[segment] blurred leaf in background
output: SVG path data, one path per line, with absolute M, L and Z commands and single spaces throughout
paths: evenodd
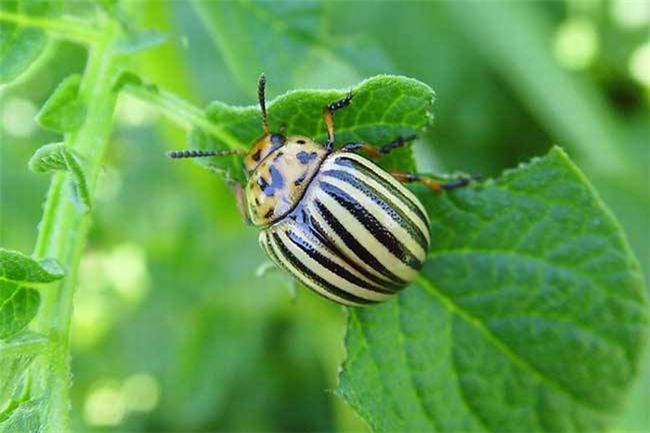
M 584 171 L 621 222 L 646 275 L 650 269 L 650 152 L 648 148 L 650 87 L 650 16 L 646 2 L 622 0 L 603 2 L 381 2 L 193 2 L 148 2 L 146 6 L 123 4 L 138 26 L 167 35 L 165 42 L 134 54 L 133 69 L 144 77 L 202 106 L 214 100 L 236 105 L 254 104 L 255 80 L 262 70 L 268 75 L 270 98 L 297 87 L 347 88 L 372 75 L 386 72 L 409 76 L 428 84 L 436 91 L 435 124 L 415 146 L 418 166 L 421 171 L 480 172 L 489 177 L 560 144 Z M 163 156 L 166 150 L 186 147 L 186 135 L 135 99 L 121 95 L 117 115 L 118 130 L 113 134 L 93 209 L 95 220 L 88 248 L 82 260 L 73 326 L 73 423 L 77 431 L 365 431 L 366 426 L 335 394 L 337 368 L 343 358 L 344 315 L 341 309 L 302 289 L 293 301 L 281 274 L 268 273 L 259 279 L 253 271 L 265 260 L 256 243 L 256 232 L 242 223 L 231 194 L 223 180 L 193 164 L 171 163 Z M 30 78 L 0 89 L 0 244 L 8 249 L 31 250 L 48 180 L 25 169 L 30 157 L 41 144 L 57 141 L 55 134 L 38 129 L 33 118 L 61 79 L 84 70 L 85 50 L 69 43 L 57 42 L 29 72 Z M 647 431 L 650 425 L 650 369 L 646 355 L 644 376 L 628 399 L 625 412 L 613 423 L 617 432 Z M 85 9 L 82 3 L 66 4 L 66 13 Z M 43 45 L 36 33 L 34 56 L 41 56 Z

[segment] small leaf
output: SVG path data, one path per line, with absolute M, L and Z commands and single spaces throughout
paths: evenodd
M 500 431 L 605 431 L 637 374 L 642 347 L 649 330 L 648 308 L 642 275 L 615 220 L 582 175 L 563 152 L 556 148 L 545 157 L 507 173 L 481 190 L 468 188 L 440 196 L 421 191 L 420 195 L 431 218 L 432 250 L 419 278 L 397 298 L 374 308 L 350 309 L 346 345 L 348 354 L 340 379 L 339 393 L 366 419 L 374 431 Z
M 72 132 L 81 127 L 85 120 L 86 109 L 83 103 L 79 98 L 79 89 L 81 82 L 81 76 L 78 74 L 73 74 L 64 79 L 57 87 L 54 92 L 45 103 L 37 115 L 35 119 L 42 127 L 58 132 Z
M 144 90 L 151 95 L 158 95 L 160 91 L 157 85 L 152 83 L 146 82 L 139 76 L 131 71 L 125 70 L 120 73 L 114 81 L 111 89 L 115 92 L 119 92 L 123 87 L 127 85 L 131 85 L 135 87 L 140 87 Z
M 113 84 L 112 89 L 113 91 L 118 92 L 127 84 L 131 84 L 135 86 L 145 85 L 140 77 L 136 74 L 132 72 L 127 70 L 128 71 L 123 71 L 118 75 Z
M 61 279 L 64 275 L 62 270 L 54 260 L 48 259 L 37 261 L 19 252 L 7 250 L 0 248 L 0 279 L 17 282 L 46 283 Z
M 39 148 L 30 159 L 28 163 L 28 168 L 34 172 L 42 173 L 59 170 L 66 170 L 68 169 L 65 156 L 64 155 L 65 147 L 63 143 L 58 142 L 56 143 L 50 143 Z
M 80 206 L 85 210 L 91 209 L 91 201 L 85 173 L 79 159 L 74 152 L 67 148 L 64 143 L 51 143 L 43 146 L 36 151 L 28 163 L 29 168 L 35 172 L 46 172 L 60 170 L 66 170 L 70 172 L 73 180 L 72 185 L 73 193 L 72 197 L 79 202 Z
M 0 84 L 12 81 L 28 70 L 31 65 L 39 58 L 44 51 L 47 43 L 47 36 L 43 30 L 0 20 Z M 0 1 L 0 11 L 18 15 L 41 16 L 51 15 L 59 11 L 56 2 L 44 0 L 17 0 L 13 1 Z
M 32 319 L 36 314 L 40 300 L 39 292 L 33 288 L 35 284 L 51 282 L 63 278 L 63 272 L 53 260 L 37 261 L 18 252 L 0 249 L 0 339 L 6 339 L 22 330 Z
M 341 145 L 348 142 L 361 142 L 379 146 L 389 143 L 399 136 L 407 136 L 419 133 L 431 123 L 432 119 L 431 113 L 435 95 L 431 88 L 416 80 L 398 76 L 377 76 L 364 81 L 352 89 L 340 90 L 300 90 L 292 91 L 275 99 L 268 104 L 269 119 L 272 130 L 277 131 L 283 123 L 289 135 L 298 134 L 314 138 L 322 143 L 326 136 L 322 113 L 323 107 L 344 96 L 351 90 L 355 96 L 349 106 L 337 112 L 335 118 L 337 143 Z M 243 143 L 249 145 L 262 134 L 259 108 L 255 106 L 243 107 L 234 107 L 218 102 L 212 102 L 206 110 L 209 119 L 224 128 L 229 135 L 236 137 Z M 410 148 L 406 147 L 397 151 L 382 163 L 386 167 L 409 171 L 414 169 Z M 226 144 L 215 136 L 207 149 L 216 150 L 223 148 Z
M 73 152 L 66 149 L 64 153 L 66 163 L 73 179 L 72 186 L 73 191 L 72 198 L 78 202 L 78 207 L 88 212 L 91 208 L 91 200 L 85 173 L 78 159 Z

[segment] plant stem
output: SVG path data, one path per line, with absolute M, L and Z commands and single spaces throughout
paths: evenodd
M 203 110 L 188 102 L 173 93 L 157 88 L 153 90 L 145 86 L 129 84 L 126 84 L 123 89 L 128 94 L 139 99 L 160 111 L 171 120 L 183 127 L 189 129 L 193 127 L 197 127 L 220 140 L 233 149 L 247 149 L 248 147 L 225 129 L 207 118 Z
M 69 405 L 68 395 L 70 374 L 69 359 L 69 336 L 74 289 L 76 285 L 76 275 L 90 225 L 90 215 L 79 210 L 70 198 L 69 173 L 57 173 L 53 177 L 39 228 L 34 254 L 36 258 L 53 257 L 66 269 L 66 276 L 60 283 L 42 290 L 41 308 L 34 322 L 34 329 L 48 336 L 52 344 L 48 357 L 39 361 L 43 365 L 37 370 L 37 382 L 42 387 L 41 392 L 47 397 L 46 416 L 43 421 L 45 432 L 65 432 L 70 430 L 68 417 Z M 84 124 L 77 132 L 65 135 L 65 145 L 83 157 L 89 192 L 93 191 L 98 177 L 105 148 L 112 129 L 112 117 L 116 100 L 111 84 L 120 58 L 110 49 L 118 33 L 115 23 L 107 22 L 99 37 L 90 48 L 88 60 L 80 88 L 80 97 L 87 106 L 87 116 Z
M 4 10 L 0 10 L 0 21 L 5 21 L 27 27 L 32 27 L 39 28 L 48 32 L 51 36 L 75 42 L 83 45 L 87 45 L 95 41 L 100 37 L 99 33 L 86 22 L 69 16 L 51 17 L 41 16 L 43 17 L 26 15 L 19 13 L 15 13 Z

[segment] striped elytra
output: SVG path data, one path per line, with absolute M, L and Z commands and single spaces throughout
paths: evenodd
M 349 305 L 364 305 L 384 301 L 399 291 L 415 278 L 422 266 L 429 246 L 429 220 L 424 207 L 413 194 L 382 168 L 355 153 L 338 151 L 330 153 L 323 161 L 293 209 L 284 216 L 262 229 L 259 238 L 261 247 L 274 262 L 317 293 L 338 303 Z

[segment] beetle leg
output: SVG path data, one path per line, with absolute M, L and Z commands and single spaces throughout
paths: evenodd
M 406 137 L 399 136 L 392 142 L 381 147 L 379 151 L 381 155 L 385 155 L 398 148 L 402 147 L 409 142 L 414 140 L 418 137 L 414 134 Z
M 430 176 L 423 176 L 410 173 L 390 171 L 390 174 L 402 183 L 410 183 L 417 182 L 426 186 L 434 192 L 439 193 L 446 190 L 451 190 L 467 186 L 471 181 L 479 178 L 480 176 L 476 175 L 468 176 L 461 176 L 454 180 L 442 183 L 440 180 Z
M 333 149 L 335 141 L 334 112 L 349 105 L 354 95 L 351 90 L 345 97 L 334 102 L 324 107 L 323 112 L 323 117 L 324 121 L 327 131 L 327 142 L 325 146 L 327 151 L 331 152 Z
M 347 151 L 354 152 L 361 149 L 369 156 L 374 159 L 378 159 L 382 156 L 388 154 L 392 151 L 403 146 L 407 143 L 416 139 L 416 135 L 409 135 L 411 136 L 404 137 L 400 136 L 390 143 L 378 148 L 368 144 L 351 142 L 353 143 L 348 143 L 342 147 L 342 151 Z
M 367 155 L 374 159 L 378 159 L 381 155 L 381 150 L 369 144 L 352 142 L 344 145 L 340 150 L 347 152 L 355 152 L 359 150 L 363 150 Z
M 250 225 L 251 221 L 247 212 L 246 199 L 243 188 L 241 184 L 237 182 L 230 182 L 229 186 L 235 195 L 237 206 L 243 219 L 246 223 Z

